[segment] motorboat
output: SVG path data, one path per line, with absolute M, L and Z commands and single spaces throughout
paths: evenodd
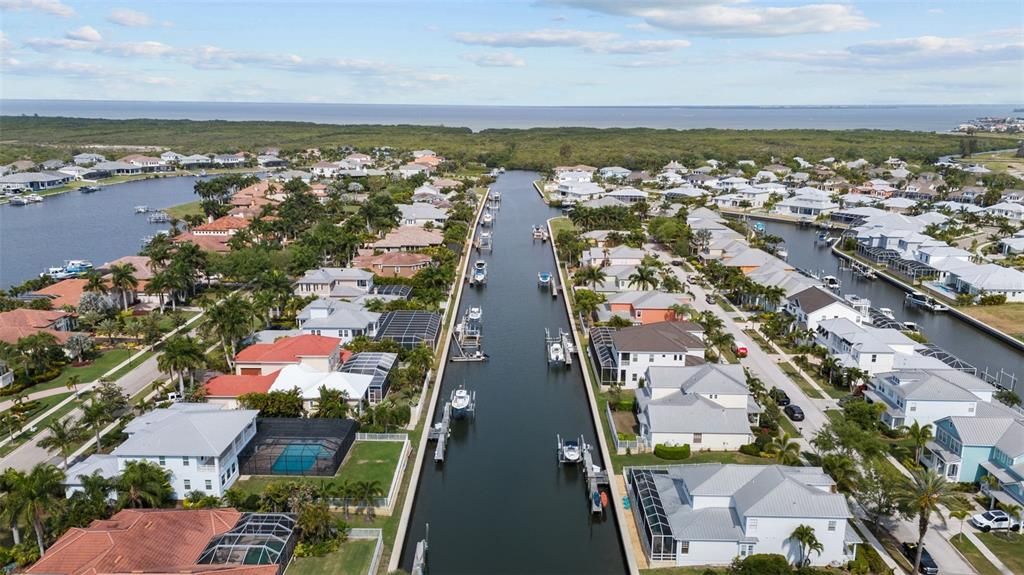
M 919 326 L 914 322 L 910 321 L 906 321 L 902 323 L 903 331 L 914 332 L 919 332 Z
M 549 287 L 552 282 L 552 274 L 548 272 L 539 272 L 538 275 L 538 285 L 543 288 Z
M 580 463 L 582 456 L 582 447 L 578 441 L 572 440 L 566 440 L 561 445 L 561 460 L 566 463 Z
M 494 217 L 490 212 L 485 212 L 482 216 L 481 221 L 482 225 L 487 226 L 491 225 L 493 223 Z
M 548 350 L 548 361 L 551 363 L 565 363 L 565 352 L 561 343 L 556 342 L 550 344 Z
M 93 269 L 94 265 L 89 260 L 68 260 L 65 264 L 64 268 L 68 273 L 75 274 L 83 274 Z
M 894 313 L 892 309 L 884 307 L 878 308 L 878 312 L 884 317 L 890 320 L 895 321 Z
M 827 245 L 831 243 L 832 239 L 826 231 L 818 232 L 815 242 L 818 245 Z
M 24 206 L 29 204 L 30 202 L 26 197 L 22 196 L 14 196 L 10 198 L 9 203 L 14 206 Z
M 839 279 L 834 276 L 830 275 L 826 275 L 821 278 L 822 282 L 825 287 L 833 291 L 837 291 L 841 288 L 841 283 Z
M 784 247 L 782 248 L 778 248 L 775 255 L 780 259 L 784 261 L 788 260 L 788 252 Z
M 549 236 L 547 230 L 543 227 L 538 225 L 534 225 L 532 232 L 532 238 L 536 240 L 538 239 L 546 242 Z
M 766 232 L 766 228 L 763 222 L 755 222 L 752 227 L 754 232 L 760 234 L 762 234 Z
M 933 312 L 943 312 L 948 311 L 949 308 L 932 297 L 920 292 L 911 292 L 906 294 L 905 299 L 905 304 L 921 307 Z
M 481 285 L 486 284 L 487 278 L 487 266 L 486 262 L 482 260 L 479 260 L 475 262 L 471 278 L 471 284 L 476 285 Z
M 469 308 L 467 316 L 469 320 L 478 322 L 482 320 L 482 308 L 474 306 Z
M 40 274 L 40 277 L 47 276 L 58 280 L 62 279 L 66 279 L 72 277 L 71 275 L 67 273 L 63 267 L 50 267 Z
M 97 192 L 102 190 L 102 187 L 98 186 L 94 186 L 90 185 L 91 186 L 83 186 L 79 188 L 79 192 L 87 194 Z
M 172 218 L 165 212 L 157 212 L 147 217 L 147 221 L 150 223 L 168 223 Z
M 23 197 L 31 203 L 38 203 L 43 201 L 43 197 L 37 194 L 28 194 Z
M 465 418 L 469 415 L 472 403 L 472 393 L 464 388 L 460 387 L 453 392 L 450 402 L 452 411 L 452 416 L 457 419 Z
M 141 206 L 136 206 L 135 205 L 134 210 L 136 214 L 144 214 L 148 212 L 149 212 L 149 207 L 144 205 L 139 205 Z

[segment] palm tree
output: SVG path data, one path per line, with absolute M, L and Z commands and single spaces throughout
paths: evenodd
M 78 422 L 71 417 L 53 420 L 47 427 L 48 435 L 38 441 L 38 445 L 49 452 L 57 452 L 62 456 L 64 468 L 68 468 L 68 458 L 81 439 L 83 434 Z
M 916 465 L 919 461 L 921 451 L 926 444 L 933 438 L 932 425 L 930 424 L 921 425 L 915 420 L 906 430 L 907 436 L 911 441 L 915 449 L 914 454 L 914 462 Z
M 1022 515 L 1022 511 L 1024 511 L 1021 506 L 1012 504 L 1005 503 L 1000 505 L 1001 509 L 1006 512 L 1013 521 L 1019 523 Z M 1010 537 L 1010 535 L 1013 531 L 1007 532 L 1007 537 Z
M 339 482 L 334 484 L 332 488 L 333 493 L 340 501 L 344 516 L 347 520 L 350 515 L 349 511 L 349 507 L 354 496 L 354 486 L 348 479 L 344 479 Z
M 81 420 L 81 425 L 93 428 L 97 454 L 102 450 L 101 436 L 101 432 L 104 426 L 113 421 L 113 417 L 107 405 L 93 398 L 89 403 L 84 405 L 82 409 L 83 413 Z
M 819 367 L 820 373 L 828 378 L 828 382 L 831 384 L 833 380 L 833 375 L 836 370 L 841 368 L 841 364 L 837 358 L 831 356 L 822 360 L 822 361 Z
M 117 481 L 117 489 L 119 497 L 119 507 L 129 506 L 133 508 L 148 507 L 159 507 L 169 500 L 173 492 L 170 483 L 170 472 L 157 465 L 144 461 L 129 461 Z
M 74 393 L 78 392 L 77 391 L 77 387 L 81 382 L 81 377 L 77 374 L 72 374 L 67 380 L 65 385 L 66 389 L 70 390 Z
M 86 283 L 82 291 L 102 294 L 106 294 L 108 291 L 108 287 L 106 281 L 99 272 L 92 270 L 85 274 Z
M 851 493 L 855 487 L 859 484 L 860 479 L 860 475 L 855 461 L 851 458 L 841 454 L 829 454 L 824 457 L 822 461 L 822 467 L 827 474 L 835 480 L 837 488 L 844 493 Z
M 116 318 L 107 318 L 100 322 L 96 327 L 96 333 L 106 337 L 109 343 L 113 341 L 114 336 L 120 332 L 120 324 Z
M 642 290 L 649 290 L 656 289 L 658 285 L 658 279 L 656 270 L 652 267 L 642 265 L 637 267 L 634 273 L 629 276 L 629 283 L 630 287 L 638 287 Z
M 359 481 L 354 484 L 357 504 L 365 511 L 367 521 L 372 521 L 374 513 L 374 500 L 382 495 L 383 491 L 378 480 L 368 480 L 364 481 Z
M 800 445 L 787 433 L 783 432 L 769 443 L 766 450 L 769 453 L 774 454 L 776 462 L 785 465 L 798 465 L 800 456 Z
M 8 467 L 0 476 L 0 521 L 11 529 L 13 542 L 16 546 L 21 544 L 21 534 L 20 525 L 24 515 L 26 503 L 16 487 L 24 481 L 25 472 Z
M 961 508 L 949 511 L 949 517 L 960 520 L 960 529 L 957 537 L 962 540 L 963 528 L 964 520 L 971 516 L 971 514 L 969 510 Z
M 582 267 L 576 271 L 573 277 L 574 281 L 574 285 L 588 285 L 591 289 L 595 289 L 597 285 L 602 283 L 607 279 L 607 275 L 601 267 L 588 265 Z
M 681 281 L 676 276 L 670 272 L 662 273 L 661 280 L 661 286 L 664 291 L 671 293 L 679 293 L 684 291 L 685 287 Z
M 137 288 L 139 283 L 134 274 L 137 271 L 134 265 L 130 263 L 110 266 L 111 286 L 120 292 L 124 311 L 128 309 L 128 296 L 129 290 L 133 292 Z
M 64 473 L 55 466 L 45 463 L 38 463 L 26 474 L 21 474 L 13 476 L 14 484 L 10 487 L 23 510 L 24 515 L 32 526 L 35 533 L 38 547 L 41 555 L 45 552 L 45 530 L 44 519 L 52 514 L 54 505 L 65 499 Z
M 689 317 L 691 317 L 697 312 L 693 306 L 686 304 L 673 304 L 669 309 L 673 314 L 676 320 L 684 321 Z
M 994 493 L 1000 490 L 1001 486 L 1000 480 L 995 476 L 991 474 L 987 474 L 980 480 L 988 490 L 990 497 L 989 510 L 995 507 L 995 500 Z
M 229 365 L 233 367 L 234 358 L 238 341 L 250 334 L 257 318 L 250 303 L 236 294 L 231 294 L 222 300 L 209 306 L 206 311 L 207 321 L 204 325 L 204 331 L 220 339 Z
M 814 552 L 820 555 L 824 548 L 822 544 L 817 538 L 813 528 L 807 525 L 801 524 L 790 534 L 789 538 L 798 543 L 800 549 L 800 553 L 798 566 L 802 568 L 810 564 L 810 553 Z
M 185 394 L 184 373 L 191 373 L 205 364 L 205 356 L 201 347 L 197 342 L 186 336 L 175 336 L 168 339 L 165 344 L 162 352 L 157 359 L 158 368 L 161 372 L 177 376 L 179 392 L 183 398 Z
M 913 566 L 913 573 L 919 572 L 923 544 L 923 540 L 929 528 L 932 514 L 936 513 L 945 525 L 945 519 L 939 511 L 941 507 L 949 507 L 956 504 L 957 500 L 951 484 L 947 482 L 945 478 L 931 470 L 917 469 L 911 471 L 911 479 L 899 487 L 895 498 L 904 514 L 909 519 L 918 519 L 918 532 L 917 551 Z

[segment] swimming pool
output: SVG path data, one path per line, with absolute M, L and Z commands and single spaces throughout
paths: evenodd
M 294 474 L 303 474 L 313 467 L 319 458 L 330 458 L 331 452 L 319 443 L 295 443 L 286 446 L 272 466 L 272 473 L 285 475 Z

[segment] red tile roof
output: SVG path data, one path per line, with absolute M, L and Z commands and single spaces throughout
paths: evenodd
M 225 232 L 244 229 L 248 227 L 250 223 L 248 219 L 234 216 L 223 216 L 212 221 L 193 228 L 193 232 L 199 231 L 214 232 L 222 231 Z
M 36 294 L 50 296 L 53 308 L 59 308 L 68 305 L 78 308 L 85 287 L 88 282 L 87 280 L 78 278 L 68 278 L 34 292 Z
M 267 393 L 279 374 L 279 370 L 266 375 L 241 375 L 227 374 L 214 377 L 205 384 L 207 398 L 221 398 L 236 397 L 248 393 Z
M 201 235 L 195 235 L 190 232 L 186 232 L 175 237 L 173 241 L 176 243 L 181 243 L 188 242 L 197 245 L 200 249 L 204 251 L 225 253 L 230 251 L 230 247 L 226 244 L 229 237 L 225 236 Z
M 233 509 L 170 510 L 155 509 L 151 510 L 123 510 L 108 520 L 94 521 L 88 528 L 70 528 L 26 573 L 53 575 L 107 575 L 137 573 L 197 573 L 211 571 L 211 565 L 196 565 L 196 560 L 212 538 L 231 529 L 242 515 Z M 267 565 L 258 567 L 228 564 L 217 569 L 218 573 L 275 575 L 279 565 Z
M 18 308 L 13 310 L 0 313 L 0 328 L 7 327 L 35 328 L 40 329 L 49 327 L 59 320 L 70 315 L 68 312 L 57 310 L 36 310 L 24 308 Z
M 240 351 L 235 358 L 235 362 L 246 363 L 298 363 L 300 357 L 328 357 L 338 349 L 342 343 L 341 339 L 309 334 L 283 338 L 268 344 L 254 344 Z

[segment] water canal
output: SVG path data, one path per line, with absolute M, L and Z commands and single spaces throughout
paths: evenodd
M 549 368 L 545 358 L 544 329 L 569 328 L 564 302 L 537 288 L 537 272 L 555 270 L 550 244 L 531 240 L 531 227 L 559 214 L 542 203 L 532 186 L 537 173 L 516 171 L 503 174 L 492 187 L 504 197 L 494 223 L 494 251 L 482 257 L 489 263 L 488 285 L 481 288 L 466 287 L 459 312 L 476 305 L 483 309 L 483 350 L 491 356 L 487 363 L 449 363 L 442 382 L 441 403 L 461 384 L 476 392 L 476 419 L 454 423 L 444 466 L 434 465 L 432 445 L 427 451 L 403 551 L 402 568 L 411 570 L 416 542 L 422 539 L 429 522 L 429 570 L 441 574 L 478 573 L 540 574 L 547 573 L 625 573 L 626 565 L 612 510 L 602 519 L 591 518 L 581 469 L 557 466 L 555 436 L 584 436 L 587 442 L 596 445 L 596 434 L 578 361 L 569 370 Z
M 987 367 L 990 374 L 996 374 L 1001 369 L 1020 378 L 1024 376 L 1024 353 L 1002 341 L 949 314 L 931 312 L 915 307 L 904 306 L 905 291 L 883 279 L 865 280 L 846 270 L 839 270 L 839 260 L 826 246 L 814 244 L 818 230 L 785 223 L 764 221 L 766 232 L 784 238 L 788 254 L 788 261 L 797 267 L 813 272 L 836 276 L 842 283 L 843 295 L 853 294 L 870 299 L 873 307 L 887 307 L 893 310 L 897 320 L 916 322 L 930 342 L 976 367 L 980 375 Z M 1024 383 L 1017 381 L 1017 391 L 1024 391 Z M 1008 376 L 1003 379 L 1004 385 L 1009 386 Z
M 135 214 L 133 207 L 139 205 L 160 209 L 196 200 L 193 189 L 197 177 L 183 176 L 138 181 L 106 186 L 100 192 L 85 194 L 77 191 L 46 197 L 43 202 L 24 206 L 0 205 L 0 289 L 31 279 L 48 267 L 61 265 L 68 259 L 87 259 L 97 265 L 140 252 L 142 238 L 168 228 L 167 224 L 149 224 L 145 215 Z

